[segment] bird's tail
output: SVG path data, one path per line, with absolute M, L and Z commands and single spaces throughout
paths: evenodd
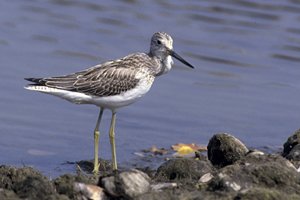
M 26 80 L 31 82 L 33 82 L 29 84 L 24 87 L 26 89 L 30 90 L 41 91 L 45 92 L 46 91 L 48 87 L 45 86 L 45 80 L 44 80 L 41 78 L 23 78 Z

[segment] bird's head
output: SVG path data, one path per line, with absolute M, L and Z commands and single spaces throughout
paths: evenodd
M 183 63 L 188 66 L 192 68 L 194 68 L 191 64 L 186 61 L 173 50 L 173 40 L 171 37 L 171 36 L 164 32 L 157 32 L 156 34 L 155 32 L 151 39 L 150 54 L 151 55 L 156 57 L 163 61 L 164 60 L 169 56 L 171 56 L 175 58 Z

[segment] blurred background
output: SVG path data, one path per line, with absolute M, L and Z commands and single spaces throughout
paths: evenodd
M 287 137 L 300 127 L 300 87 L 299 82 L 300 66 L 300 0 L 220 0 L 186 1 L 172 0 L 141 1 L 137 0 L 117 1 L 67 0 L 29 0 L 19 1 L 1 0 L 0 5 L 0 85 L 1 89 L 0 104 L 0 163 L 5 164 L 34 166 L 46 174 L 53 175 L 75 170 L 62 167 L 61 163 L 93 158 L 93 131 L 99 109 L 91 105 L 75 105 L 55 97 L 22 89 L 27 83 L 23 77 L 43 77 L 61 75 L 78 71 L 105 61 L 119 58 L 134 52 L 148 52 L 152 33 L 159 31 L 165 31 L 173 37 L 175 51 L 196 67 L 193 71 L 175 60 L 175 65 L 172 71 L 166 75 L 157 78 L 150 92 L 140 101 L 119 111 L 117 118 L 116 136 L 118 160 L 121 165 L 136 159 L 134 153 L 154 145 L 167 148 L 178 142 L 189 143 L 207 144 L 212 135 L 219 132 L 228 132 L 239 138 L 250 148 L 279 150 Z M 110 149 L 108 135 L 111 113 L 107 110 L 101 123 L 100 156 L 110 160 Z

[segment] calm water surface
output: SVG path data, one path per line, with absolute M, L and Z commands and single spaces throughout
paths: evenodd
M 118 159 L 121 164 L 135 159 L 134 152 L 156 145 L 160 147 L 166 147 L 179 142 L 207 144 L 209 139 L 214 133 L 227 132 L 234 134 L 249 146 L 259 148 L 266 146 L 278 149 L 290 134 L 300 127 L 300 89 L 299 84 L 300 66 L 300 1 L 293 0 L 287 1 L 248 0 L 240 1 L 230 0 L 178 1 L 115 1 L 101 4 L 96 1 L 76 0 L 72 1 L 58 0 L 31 0 L 19 1 L 1 0 L 0 5 L 0 85 L 1 89 L 0 106 L 0 164 L 31 165 L 50 175 L 73 170 L 63 168 L 60 163 L 93 158 L 93 131 L 98 113 L 98 109 L 91 105 L 78 106 L 52 96 L 24 90 L 24 77 L 39 77 L 60 75 L 78 71 L 110 59 L 115 59 L 137 51 L 148 51 L 151 36 L 154 32 L 164 31 L 172 35 L 176 51 L 197 68 L 192 71 L 175 60 L 175 67 L 170 73 L 157 79 L 151 90 L 141 101 L 120 111 L 118 115 L 116 135 Z M 101 128 L 100 156 L 110 160 L 110 151 L 108 133 L 111 112 L 106 111 Z

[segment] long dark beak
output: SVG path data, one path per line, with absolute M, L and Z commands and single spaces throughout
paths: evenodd
M 193 66 L 185 60 L 174 51 L 173 50 L 169 50 L 170 55 L 178 60 L 184 64 L 190 67 L 190 68 L 194 68 L 194 66 Z

